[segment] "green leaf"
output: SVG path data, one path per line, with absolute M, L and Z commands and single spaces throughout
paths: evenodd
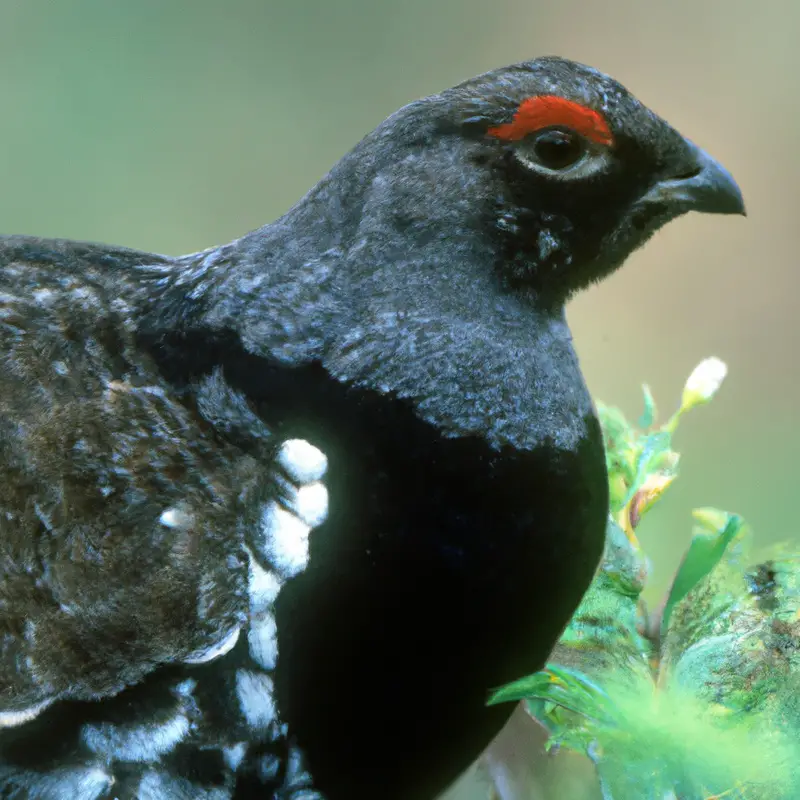
M 670 589 L 663 613 L 661 624 L 662 637 L 666 632 L 673 609 L 689 592 L 715 568 L 722 558 L 727 548 L 744 527 L 744 521 L 740 515 L 725 513 L 724 517 L 725 523 L 723 527 L 709 530 L 706 526 L 698 526 L 695 530 L 690 545 L 682 560 Z
M 627 505 L 641 487 L 649 474 L 654 471 L 671 448 L 671 434 L 667 431 L 659 430 L 644 437 L 636 460 L 635 477 L 631 484 L 623 506 Z
M 507 684 L 492 692 L 487 702 L 487 705 L 495 705 L 506 702 L 516 702 L 531 696 L 539 696 L 543 686 L 548 680 L 545 673 L 538 672 Z
M 646 430 L 650 428 L 655 422 L 657 415 L 656 405 L 650 389 L 648 385 L 643 384 L 642 387 L 644 398 L 644 410 L 637 424 L 641 429 Z
M 549 663 L 546 669 L 503 687 L 496 691 L 490 698 L 489 705 L 529 698 L 533 698 L 551 703 L 584 717 L 600 722 L 606 721 L 611 718 L 613 710 L 611 702 L 605 691 L 596 683 L 578 671 Z

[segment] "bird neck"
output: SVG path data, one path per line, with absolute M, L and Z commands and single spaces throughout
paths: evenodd
M 292 300 L 312 302 L 314 284 L 333 297 L 344 297 L 342 311 L 351 322 L 355 297 L 367 304 L 371 315 L 384 298 L 388 303 L 406 297 L 409 306 L 423 298 L 427 308 L 442 311 L 470 308 L 475 294 L 509 295 L 507 302 L 521 302 L 540 314 L 560 316 L 565 298 L 540 291 L 525 279 L 537 271 L 536 251 L 527 239 L 538 236 L 541 227 L 510 231 L 510 221 L 535 226 L 529 214 L 523 221 L 516 197 L 503 189 L 503 167 L 488 160 L 479 145 L 459 136 L 442 136 L 429 142 L 409 141 L 383 150 L 379 130 L 368 136 L 283 217 L 212 253 L 211 259 L 228 265 L 214 293 L 215 314 L 221 317 L 239 316 L 243 305 L 253 303 L 263 309 L 261 291 L 270 296 L 278 285 L 304 286 L 304 293 Z
M 532 447 L 547 433 L 530 424 L 524 408 L 535 399 L 534 386 L 548 384 L 549 418 L 561 420 L 568 450 L 582 434 L 582 421 L 592 413 L 561 304 L 540 303 L 536 295 L 507 284 L 501 274 L 502 243 L 490 230 L 496 197 L 476 170 L 448 170 L 440 177 L 442 160 L 448 155 L 458 164 L 472 155 L 453 146 L 448 152 L 409 148 L 393 160 L 367 159 L 369 168 L 359 170 L 348 156 L 284 217 L 228 245 L 183 259 L 173 281 L 170 304 L 180 329 L 200 331 L 199 349 L 208 350 L 208 339 L 231 336 L 245 352 L 269 363 L 295 368 L 316 362 L 341 383 L 371 387 L 407 397 L 430 423 L 450 429 L 451 435 L 488 434 L 496 446 Z M 525 419 L 526 423 L 500 430 L 496 420 Z M 473 400 L 461 402 L 466 392 Z

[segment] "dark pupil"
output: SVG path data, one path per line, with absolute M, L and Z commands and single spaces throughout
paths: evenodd
M 555 170 L 564 169 L 572 165 L 579 160 L 583 152 L 582 144 L 578 136 L 565 131 L 552 130 L 541 133 L 537 138 L 534 145 L 534 152 L 538 161 L 545 167 Z

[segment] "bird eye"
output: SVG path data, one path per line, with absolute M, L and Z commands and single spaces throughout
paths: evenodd
M 578 134 L 568 131 L 556 129 L 549 129 L 538 134 L 534 140 L 533 147 L 533 153 L 539 164 L 551 170 L 558 171 L 566 169 L 572 166 L 582 158 L 585 152 L 583 140 Z

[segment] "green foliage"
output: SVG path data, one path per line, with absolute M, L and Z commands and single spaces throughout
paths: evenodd
M 662 617 L 661 626 L 662 635 L 666 633 L 673 608 L 717 566 L 728 551 L 729 546 L 743 530 L 744 522 L 740 516 L 733 514 L 716 515 L 713 510 L 709 510 L 708 523 L 697 527 L 693 535 L 689 547 L 683 557 L 668 594 Z M 713 516 L 722 516 L 724 524 L 715 525 Z
M 490 703 L 524 700 L 530 714 L 549 731 L 549 745 L 583 753 L 594 762 L 604 800 L 790 800 L 800 799 L 800 554 L 787 549 L 753 567 L 747 567 L 752 535 L 741 516 L 713 509 L 696 509 L 694 534 L 659 612 L 649 612 L 640 597 L 647 580 L 647 560 L 635 536 L 635 526 L 677 476 L 678 455 L 672 451 L 672 436 L 683 413 L 710 400 L 725 376 L 725 365 L 713 358 L 702 363 L 686 383 L 680 408 L 661 428 L 655 428 L 655 402 L 645 387 L 645 409 L 637 427 L 630 426 L 620 410 L 599 406 L 606 441 L 612 508 L 603 560 L 593 583 L 554 650 L 546 669 L 497 690 Z

